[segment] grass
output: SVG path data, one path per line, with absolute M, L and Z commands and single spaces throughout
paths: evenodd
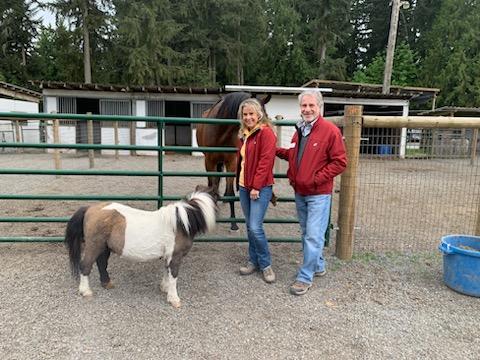
M 425 149 L 408 149 L 407 147 L 406 151 L 406 155 L 405 153 L 406 158 L 426 158 L 431 156 L 431 154 Z

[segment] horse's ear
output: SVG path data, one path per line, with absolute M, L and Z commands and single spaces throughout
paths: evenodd
M 258 99 L 263 105 L 267 104 L 270 100 L 272 96 L 273 95 L 269 94 L 264 97 Z

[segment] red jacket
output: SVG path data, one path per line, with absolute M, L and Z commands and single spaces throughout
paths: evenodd
M 320 116 L 314 124 L 306 141 L 303 156 L 297 169 L 297 161 L 299 130 L 294 134 L 291 141 L 290 148 L 277 148 L 276 155 L 281 158 L 289 161 L 289 167 L 287 173 L 290 183 L 296 192 L 303 196 L 325 194 L 331 194 L 333 189 L 333 181 L 334 177 L 340 174 L 345 170 L 347 163 L 346 153 L 344 144 L 340 130 L 333 124 L 327 121 Z
M 276 136 L 272 129 L 268 126 L 262 126 L 248 137 L 246 141 L 244 171 L 244 186 L 249 190 L 253 189 L 258 190 L 266 186 L 274 184 L 273 172 L 276 150 Z M 239 177 L 241 165 L 241 160 L 240 150 L 243 145 L 243 139 L 240 139 L 237 155 L 237 165 L 236 178 L 237 190 L 239 186 Z

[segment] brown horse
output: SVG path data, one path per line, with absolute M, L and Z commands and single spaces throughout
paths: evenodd
M 239 124 L 198 124 L 196 136 L 198 145 L 205 147 L 236 147 L 239 141 Z M 226 95 L 204 113 L 202 117 L 207 118 L 232 119 L 237 119 L 239 107 L 242 101 L 252 97 L 251 93 L 241 92 L 234 92 Z M 236 154 L 233 152 L 208 152 L 203 154 L 205 155 L 205 167 L 207 172 L 235 172 L 236 168 Z M 234 177 L 226 177 L 226 186 L 224 196 L 234 196 Z M 208 177 L 208 186 L 212 186 L 218 192 L 220 177 Z M 229 201 L 231 218 L 235 219 L 234 201 Z M 231 230 L 236 231 L 239 229 L 235 221 L 231 221 Z M 271 96 L 270 95 L 263 99 L 259 99 L 262 106 L 268 102 Z

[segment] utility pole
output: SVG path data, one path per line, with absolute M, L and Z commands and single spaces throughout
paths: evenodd
M 391 5 L 392 5 L 390 27 L 388 41 L 384 74 L 384 78 L 382 90 L 382 94 L 388 94 L 390 90 L 392 72 L 395 46 L 397 34 L 399 15 L 400 8 L 408 9 L 410 5 L 408 1 L 396 0 L 392 0 Z

